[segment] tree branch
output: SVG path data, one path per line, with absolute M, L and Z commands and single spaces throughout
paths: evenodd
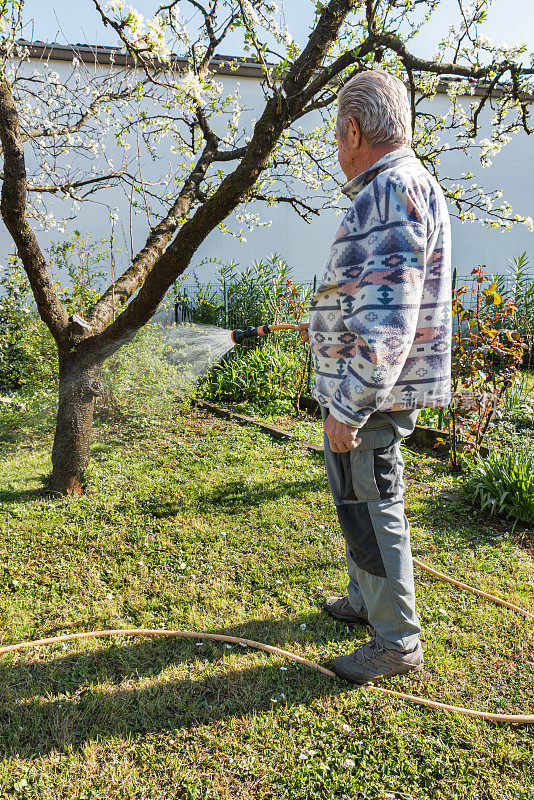
M 86 186 L 122 177 L 127 177 L 133 180 L 132 176 L 127 174 L 125 170 L 120 170 L 91 178 L 75 181 L 69 181 L 63 184 L 39 185 L 27 183 L 26 188 L 28 192 L 56 194 L 58 193 L 71 194 L 74 189 L 78 189 Z M 0 172 L 0 178 L 4 177 Z
M 303 92 L 306 102 L 315 97 L 320 90 L 326 87 L 329 83 L 333 83 L 335 78 L 342 72 L 350 66 L 354 64 L 358 65 L 360 71 L 369 67 L 361 59 L 372 52 L 375 39 L 372 34 L 357 48 L 347 51 L 341 55 L 327 67 L 325 67 L 315 79 L 311 81 Z
M 472 126 L 470 134 L 473 138 L 477 135 L 479 126 L 478 125 L 478 119 L 489 98 L 491 98 L 494 89 L 498 82 L 506 71 L 507 67 L 496 73 L 494 77 L 488 85 L 473 115 L 472 122 Z
M 321 210 L 311 206 L 298 198 L 289 196 L 271 196 L 253 192 L 249 195 L 249 199 L 265 201 L 271 204 L 274 200 L 275 203 L 288 203 L 297 212 L 302 219 L 310 224 L 312 215 L 319 216 Z
M 479 79 L 486 77 L 496 69 L 502 70 L 503 74 L 508 69 L 515 67 L 511 62 L 505 61 L 500 64 L 477 68 L 459 65 L 455 62 L 450 63 L 438 62 L 419 58 L 410 53 L 401 39 L 395 34 L 386 32 L 376 36 L 375 45 L 386 47 L 399 55 L 405 67 L 409 67 L 414 71 L 419 71 L 437 74 L 453 74 L 461 77 Z
M 134 259 L 130 267 L 112 284 L 108 288 L 97 302 L 88 312 L 87 319 L 96 331 L 102 331 L 112 318 L 117 308 L 124 305 L 144 281 L 165 249 L 174 233 L 189 211 L 193 203 L 197 198 L 197 191 L 213 158 L 217 143 L 210 139 L 207 143 L 195 167 L 185 182 L 176 200 L 167 215 L 152 230 L 143 248 Z
M 283 91 L 290 102 L 294 102 L 298 95 L 303 93 L 308 83 L 322 63 L 327 51 L 323 46 L 324 42 L 333 26 L 336 26 L 336 36 L 343 22 L 350 11 L 362 5 L 363 0 L 331 0 L 330 4 L 324 7 L 317 25 L 310 35 L 307 45 L 289 70 L 282 84 Z M 300 103 L 301 107 L 306 103 Z
M 41 127 L 30 128 L 22 131 L 21 134 L 23 142 L 32 139 L 44 137 L 53 137 L 75 133 L 81 130 L 88 120 L 93 117 L 99 105 L 105 102 L 113 102 L 117 100 L 126 99 L 134 94 L 134 90 L 125 90 L 121 92 L 104 94 L 94 100 L 87 109 L 74 124 L 59 128 Z
M 245 146 L 226 151 L 222 150 L 217 150 L 214 156 L 214 161 L 230 161 L 240 159 L 245 155 L 249 145 Z
M 174 281 L 187 267 L 197 249 L 207 236 L 250 192 L 261 173 L 267 166 L 271 154 L 281 134 L 305 100 L 300 96 L 304 87 L 316 72 L 333 42 L 337 37 L 347 14 L 359 4 L 359 0 L 331 0 L 324 8 L 304 50 L 288 71 L 282 86 L 288 102 L 279 102 L 279 97 L 269 99 L 262 115 L 255 126 L 252 138 L 242 159 L 233 172 L 224 178 L 218 188 L 181 227 L 172 243 L 161 253 L 170 235 L 169 228 L 158 238 L 160 250 L 149 240 L 137 258 L 138 264 L 130 268 L 125 275 L 132 271 L 133 283 L 137 289 L 145 276 L 144 283 L 123 312 L 101 333 L 84 341 L 81 346 L 88 359 L 104 360 L 134 335 L 137 330 L 148 321 Z M 93 314 L 100 328 L 112 312 L 109 288 L 107 297 L 98 302 Z M 124 287 L 129 297 L 133 293 L 129 287 Z M 96 309 L 101 309 L 105 312 L 101 316 Z M 195 193 L 192 186 L 188 192 Z
M 0 135 L 4 156 L 4 179 L 2 185 L 0 210 L 3 219 L 15 243 L 31 286 L 40 315 L 58 344 L 62 343 L 68 324 L 68 315 L 58 296 L 56 289 L 49 274 L 46 261 L 26 217 L 26 207 L 27 185 L 24 152 L 17 110 L 11 86 L 3 74 L 0 78 Z

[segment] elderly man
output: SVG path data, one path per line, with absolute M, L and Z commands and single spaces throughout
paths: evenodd
M 311 302 L 309 323 L 300 326 L 302 337 L 311 343 L 315 372 L 314 395 L 322 407 L 327 475 L 345 541 L 349 580 L 347 597 L 327 597 L 323 608 L 335 619 L 370 624 L 373 638 L 347 655 L 336 658 L 333 666 L 338 675 L 359 684 L 423 669 L 420 622 L 417 617 L 409 529 L 403 505 L 403 461 L 398 442 L 414 430 L 419 408 L 445 406 L 450 402 L 451 299 L 450 254 L 450 222 L 443 191 L 410 150 L 412 133 L 410 108 L 404 83 L 383 71 L 373 70 L 354 76 L 339 92 L 337 124 L 338 160 L 348 180 L 343 190 L 352 202 L 337 232 L 323 278 Z

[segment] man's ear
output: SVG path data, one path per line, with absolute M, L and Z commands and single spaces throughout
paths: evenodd
M 352 147 L 359 147 L 361 143 L 361 133 L 359 125 L 357 121 L 353 116 L 349 116 L 348 120 L 347 137 L 349 140 Z

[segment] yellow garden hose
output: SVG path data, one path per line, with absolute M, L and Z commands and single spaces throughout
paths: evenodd
M 252 640 L 226 635 L 191 631 L 150 629 L 120 629 L 100 630 L 66 635 L 19 643 L 0 647 L 0 655 L 24 649 L 55 644 L 78 639 L 107 637 L 112 636 L 168 636 L 201 640 L 205 639 L 247 646 L 292 659 L 329 677 L 336 677 L 334 672 L 312 661 L 280 648 Z M 459 713 L 490 721 L 517 724 L 527 724 L 534 723 L 534 715 L 498 714 L 447 704 L 375 685 L 370 685 L 369 688 L 428 708 Z M 534 614 L 506 601 L 456 580 L 436 570 L 414 558 L 414 564 L 430 574 L 454 585 L 506 607 L 534 621 Z
M 468 585 L 434 569 L 415 558 L 412 559 L 414 564 L 428 573 L 440 579 L 450 583 L 458 587 L 489 600 L 495 603 L 510 609 L 534 621 L 534 614 L 522 608 L 500 598 Z

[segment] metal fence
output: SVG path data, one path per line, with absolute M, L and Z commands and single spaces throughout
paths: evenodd
M 231 329 L 260 323 L 267 320 L 256 319 L 258 308 L 257 299 L 252 293 L 249 297 L 241 295 L 237 302 L 231 295 L 231 290 L 224 281 L 221 285 L 199 284 L 184 284 L 172 291 L 167 298 L 164 310 L 159 312 L 156 320 L 168 324 L 178 324 L 195 321 L 216 325 Z M 301 293 L 303 297 L 313 292 L 317 285 L 317 278 L 312 281 L 295 281 L 296 285 L 302 289 Z
M 224 283 L 220 285 L 202 284 L 184 284 L 169 293 L 164 309 L 158 313 L 156 320 L 170 325 L 193 321 L 202 321 L 228 328 L 240 327 L 255 323 L 252 297 L 249 305 L 244 301 L 238 306 L 228 302 L 228 289 Z M 514 276 L 500 275 L 493 278 L 498 279 L 500 292 L 507 296 L 513 296 L 515 288 Z M 476 289 L 476 282 L 472 276 L 462 276 L 454 269 L 452 279 L 453 290 L 465 285 L 472 289 Z M 316 275 L 312 281 L 300 281 L 296 282 L 306 292 L 313 291 L 318 283 Z M 476 294 L 470 292 L 463 295 L 462 299 L 465 306 L 472 307 L 476 300 Z M 534 283 L 534 274 L 526 278 Z

